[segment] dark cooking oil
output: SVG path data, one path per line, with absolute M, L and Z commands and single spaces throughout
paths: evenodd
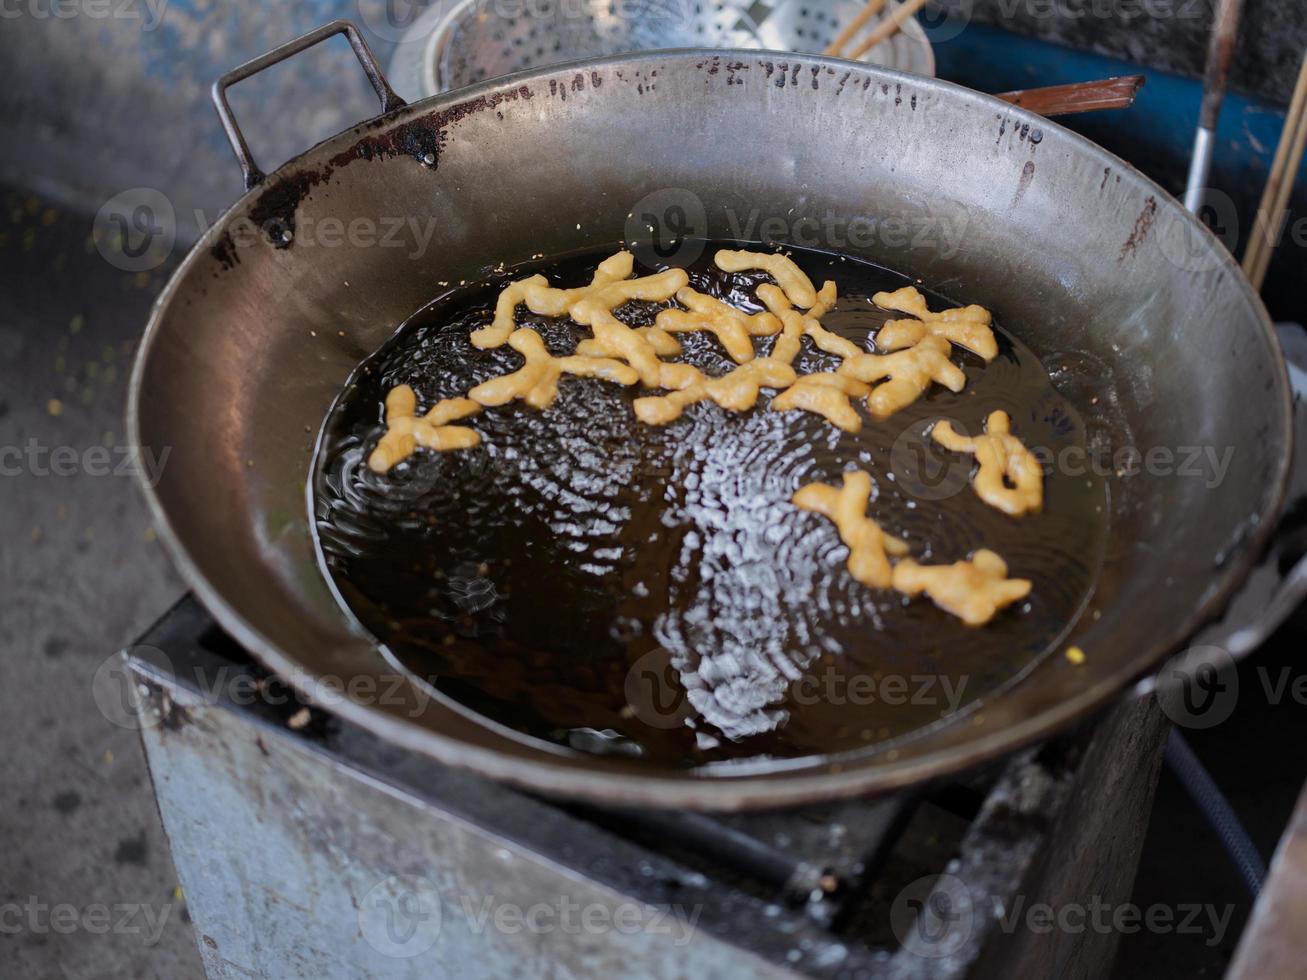
M 478 352 L 467 335 L 490 320 L 497 292 L 506 282 L 539 271 L 558 287 L 583 285 L 610 249 L 508 269 L 479 284 L 449 293 L 414 315 L 355 375 L 326 422 L 314 479 L 316 522 L 325 568 L 351 611 L 403 664 L 443 693 L 522 734 L 593 752 L 620 753 L 674 766 L 872 750 L 958 718 L 1054 648 L 1090 596 L 1104 539 L 1107 493 L 1098 477 L 1047 467 L 1043 512 L 1014 520 L 980 502 L 968 484 L 972 461 L 932 447 L 925 429 L 941 416 L 974 434 L 990 411 L 1006 410 L 1021 441 L 1047 458 L 1085 443 L 1084 425 L 1028 348 L 998 327 L 1000 354 L 991 364 L 955 348 L 969 383 L 957 395 L 935 385 L 914 405 L 851 436 L 812 414 L 769 412 L 767 392 L 752 412 L 732 414 L 709 402 L 691 406 L 675 424 L 654 428 L 635 421 L 631 402 L 648 391 L 564 376 L 558 400 L 542 413 L 516 403 L 467 419 L 483 438 L 475 449 L 441 454 L 421 451 L 386 475 L 372 473 L 364 462 L 383 430 L 383 398 L 395 384 L 411 384 L 424 407 L 522 365 L 511 348 Z M 816 480 L 834 483 L 852 466 L 871 472 L 875 486 L 868 511 L 887 532 L 904 537 L 918 562 L 952 562 L 986 546 L 1007 560 L 1011 576 L 1032 579 L 1030 599 L 971 629 L 925 599 L 868 589 L 851 578 L 834 524 L 788 503 L 797 487 Z M 834 278 L 841 298 L 823 324 L 862 345 L 888 315 L 871 304 L 871 294 L 909 284 L 901 274 L 836 255 L 794 249 L 792 254 L 816 284 Z M 711 265 L 715 242 L 687 267 L 692 287 L 754 312 L 760 274 L 724 274 Z M 538 330 L 554 355 L 568 354 L 589 332 L 567 320 L 522 312 L 518 323 Z M 716 376 L 734 367 L 710 333 L 678 335 L 688 361 Z M 833 370 L 840 363 L 805 341 L 796 371 Z M 631 325 L 648 324 L 665 304 L 630 303 L 617 315 Z

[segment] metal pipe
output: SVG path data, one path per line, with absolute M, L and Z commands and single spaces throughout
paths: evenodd
M 664 843 L 670 842 L 688 847 L 710 857 L 724 865 L 776 888 L 792 899 L 806 898 L 811 891 L 819 886 L 824 870 L 808 863 L 794 858 L 712 817 L 696 813 L 642 809 L 623 812 L 623 819 L 639 826 Z
M 1221 0 L 1216 13 L 1209 44 L 1204 80 L 1204 89 L 1190 170 L 1187 178 L 1184 199 L 1185 207 L 1196 214 L 1199 210 L 1209 175 L 1216 128 L 1223 102 L 1234 52 L 1243 0 Z
M 1175 728 L 1169 734 L 1165 754 L 1166 762 L 1204 815 L 1232 860 L 1251 895 L 1256 897 L 1266 877 L 1266 865 L 1228 801 L 1210 774 L 1197 757 L 1188 743 Z
M 1214 130 L 1206 128 L 1200 125 L 1196 132 L 1183 201 L 1185 208 L 1198 215 L 1203 202 L 1205 191 L 1208 185 L 1214 142 Z

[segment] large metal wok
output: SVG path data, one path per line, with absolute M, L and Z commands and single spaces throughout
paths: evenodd
M 1223 247 L 1158 186 L 1084 138 L 988 96 L 935 80 L 815 57 L 694 51 L 616 58 L 521 74 L 406 106 L 390 92 L 353 28 L 335 23 L 232 73 L 215 89 L 223 109 L 225 86 L 334 33 L 347 33 L 383 100 L 386 114 L 330 139 L 263 177 L 227 112 L 223 113 L 251 188 L 188 255 L 157 303 L 135 369 L 129 415 L 135 442 L 168 459 L 161 481 L 146 491 L 163 538 L 196 594 L 238 642 L 313 698 L 356 678 L 391 696 L 335 699 L 333 709 L 401 746 L 546 792 L 613 802 L 729 809 L 767 806 L 886 790 L 966 767 L 1039 738 L 1104 704 L 1218 614 L 1259 553 L 1281 506 L 1290 453 L 1291 410 L 1285 367 L 1264 308 Z M 734 237 L 726 212 L 784 219 L 865 216 L 912 232 L 947 214 L 964 220 L 955 248 L 924 234 L 875 235 L 846 249 L 991 309 L 1054 369 L 1056 384 L 1091 419 L 1100 450 L 1171 451 L 1172 466 L 1144 465 L 1109 474 L 1111 525 L 1104 572 L 1070 639 L 1089 654 L 1081 667 L 1050 655 L 967 717 L 884 751 L 696 772 L 666 769 L 524 741 L 452 703 L 388 684 L 397 669 L 342 610 L 319 568 L 305 497 L 317 430 L 350 372 L 445 282 L 477 279 L 488 266 L 623 240 L 633 205 L 669 188 L 673 201 L 701 200 L 707 237 Z M 1223 480 L 1187 479 L 1176 466 L 1184 447 L 1234 448 Z M 428 248 L 383 246 L 382 233 L 404 220 L 435 225 Z M 326 240 L 323 222 L 340 218 L 345 230 Z

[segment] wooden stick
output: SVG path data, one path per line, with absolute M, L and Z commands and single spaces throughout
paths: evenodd
M 1092 81 L 999 93 L 995 97 L 1044 116 L 1049 116 L 1127 107 L 1132 104 L 1145 79 L 1144 75 L 1132 75 Z
M 1278 189 L 1280 175 L 1286 164 L 1297 120 L 1307 99 L 1307 94 L 1302 85 L 1302 71 L 1307 69 L 1307 56 L 1290 102 L 1267 182 L 1254 219 L 1253 227 L 1243 259 L 1243 267 L 1251 282 L 1255 270 L 1260 261 L 1261 252 L 1270 237 L 1267 230 L 1270 219 L 1270 208 Z
M 883 9 L 887 0 L 869 0 L 864 7 L 824 50 L 823 54 L 827 56 L 838 57 L 842 49 L 863 26 Z
M 1286 217 L 1288 199 L 1307 141 L 1307 53 L 1305 53 L 1268 179 L 1259 206 L 1243 261 L 1243 270 L 1256 290 L 1261 289 L 1274 247 Z
M 878 44 L 892 37 L 900 31 L 904 23 L 918 12 L 926 4 L 927 0 L 906 0 L 891 12 L 890 16 L 877 25 L 870 35 L 866 38 L 845 57 L 856 61 Z

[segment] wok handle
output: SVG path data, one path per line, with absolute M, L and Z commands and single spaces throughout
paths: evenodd
M 368 45 L 354 24 L 340 19 L 311 31 L 231 70 L 218 79 L 212 87 L 212 96 L 224 129 L 242 169 L 247 190 L 261 182 L 265 176 L 255 163 L 246 140 L 235 119 L 227 98 L 227 91 L 229 87 L 328 39 L 339 34 L 345 35 L 378 97 L 384 113 L 407 105 L 391 88 Z
M 1190 718 L 1182 708 L 1177 716 L 1174 706 L 1181 704 L 1188 687 L 1196 683 L 1201 686 L 1210 684 L 1210 677 L 1233 669 L 1235 663 L 1260 647 L 1307 599 L 1307 553 L 1298 557 L 1288 572 L 1274 587 L 1269 598 L 1249 622 L 1230 630 L 1215 629 L 1197 637 L 1193 645 L 1173 657 L 1154 674 L 1143 679 L 1134 689 L 1140 695 L 1156 694 L 1166 704 L 1168 699 L 1173 708 L 1168 714 L 1178 723 L 1205 727 L 1199 714 Z M 1225 719 L 1227 713 L 1217 714 L 1212 723 Z
M 1076 113 L 1129 107 L 1146 80 L 1144 75 L 1131 75 L 1093 81 L 997 93 L 995 97 L 1027 110 L 1047 117 Z
M 1275 632 L 1278 627 L 1307 599 L 1307 555 L 1299 558 L 1275 590 L 1270 601 L 1254 622 L 1233 631 L 1222 642 L 1233 658 L 1239 659 L 1254 651 Z

